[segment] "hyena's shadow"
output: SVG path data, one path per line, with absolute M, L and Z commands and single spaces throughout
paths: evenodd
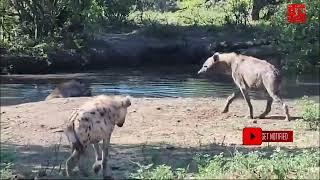
M 279 120 L 285 120 L 285 116 L 273 115 L 269 115 L 264 118 L 263 119 Z M 291 116 L 290 118 L 290 122 L 291 121 L 297 120 L 303 118 L 301 117 L 295 116 Z

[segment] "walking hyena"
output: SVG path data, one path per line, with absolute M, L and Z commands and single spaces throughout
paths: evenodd
M 87 96 L 91 96 L 91 91 L 88 84 L 81 82 L 83 81 L 76 80 L 72 80 L 60 84 L 47 96 L 45 100 L 49 100 L 55 98 L 63 98 L 72 97 Z
M 72 155 L 67 159 L 66 164 L 66 172 L 67 176 L 70 176 L 70 173 L 74 167 L 78 164 L 81 154 L 83 154 L 86 149 L 88 145 L 92 144 L 95 152 L 96 160 L 93 166 L 94 173 L 98 173 L 102 166 L 103 176 L 105 178 L 111 177 L 111 172 L 107 172 L 108 147 L 109 147 L 111 135 L 113 131 L 115 125 L 122 127 L 125 121 L 127 109 L 131 104 L 129 97 L 124 97 L 116 96 L 112 97 L 103 95 L 99 95 L 92 100 L 86 103 L 77 110 L 73 112 L 68 122 L 67 128 L 65 130 L 66 135 L 69 141 L 72 145 Z M 102 140 L 103 141 L 102 150 L 100 154 L 98 142 Z
M 271 111 L 271 107 L 273 100 L 281 104 L 283 108 L 285 114 L 286 120 L 290 120 L 289 118 L 289 114 L 287 105 L 283 102 L 280 96 L 280 92 L 281 76 L 279 71 L 274 66 L 267 62 L 250 56 L 247 56 L 234 53 L 222 53 L 224 54 L 215 53 L 212 57 L 208 58 L 201 69 L 197 72 L 200 74 L 205 73 L 207 70 L 216 68 L 219 71 L 224 71 L 231 72 L 232 77 L 236 85 L 239 87 L 240 91 L 235 91 L 232 95 L 228 97 L 226 104 L 222 113 L 228 112 L 229 106 L 234 99 L 241 93 L 246 101 L 249 107 L 249 117 L 253 120 L 253 110 L 248 93 L 248 89 L 257 90 L 262 89 L 266 90 L 269 95 L 267 99 L 267 105 L 265 111 L 258 118 L 263 118 Z

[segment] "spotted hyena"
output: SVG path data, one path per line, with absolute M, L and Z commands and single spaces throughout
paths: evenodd
M 212 57 L 208 58 L 201 69 L 197 72 L 200 74 L 207 72 L 209 70 L 214 69 L 220 72 L 231 72 L 231 74 L 235 84 L 238 86 L 239 90 L 235 92 L 230 96 L 228 98 L 225 106 L 222 112 L 225 113 L 229 111 L 229 106 L 234 99 L 241 94 L 242 94 L 247 103 L 249 107 L 249 113 L 248 117 L 253 118 L 253 110 L 248 93 L 249 90 L 262 90 L 267 91 L 268 95 L 267 101 L 267 105 L 265 111 L 258 118 L 263 118 L 271 111 L 271 107 L 273 100 L 281 104 L 283 108 L 286 120 L 290 120 L 289 117 L 288 107 L 283 101 L 280 96 L 280 90 L 281 78 L 280 71 L 272 65 L 266 61 L 262 60 L 249 56 L 233 53 L 215 53 Z
M 91 90 L 89 87 L 89 85 L 79 80 L 71 80 L 66 82 L 65 82 L 58 85 L 46 98 L 46 100 L 49 100 L 55 98 L 61 98 L 74 97 L 87 96 L 91 96 Z
M 110 142 L 111 135 L 115 126 L 122 127 L 125 121 L 127 109 L 131 104 L 129 97 L 113 96 L 100 95 L 95 97 L 90 101 L 86 103 L 78 109 L 73 112 L 68 122 L 67 127 L 65 130 L 66 135 L 69 141 L 72 145 L 72 152 L 71 156 L 67 159 L 66 164 L 66 172 L 67 176 L 70 176 L 70 173 L 74 167 L 78 164 L 80 158 L 86 149 L 88 145 L 92 144 L 95 152 L 96 160 L 93 166 L 94 173 L 98 173 L 102 167 L 103 178 L 111 177 L 111 171 L 107 170 L 108 149 Z M 101 154 L 99 148 L 100 147 L 98 143 L 102 140 L 103 141 L 102 148 Z

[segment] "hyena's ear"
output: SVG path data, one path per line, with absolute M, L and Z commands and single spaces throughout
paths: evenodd
M 215 52 L 213 55 L 214 62 L 218 61 L 219 59 L 219 54 L 220 56 L 219 52 Z
M 131 104 L 130 96 L 126 96 L 122 102 L 122 106 L 126 108 L 132 105 Z

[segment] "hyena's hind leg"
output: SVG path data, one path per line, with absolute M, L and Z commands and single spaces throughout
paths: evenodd
M 253 109 L 252 104 L 250 100 L 250 96 L 249 95 L 248 90 L 241 88 L 240 89 L 240 90 L 245 100 L 246 101 L 249 108 L 249 114 L 245 117 L 252 119 L 254 119 L 253 113 Z
M 66 176 L 70 177 L 69 176 L 71 175 L 71 172 L 78 163 L 80 159 L 80 152 L 75 149 L 74 150 L 69 158 L 67 159 L 66 164 Z
M 269 114 L 271 110 L 271 107 L 273 102 L 273 98 L 268 95 L 270 94 L 267 94 L 268 98 L 267 96 L 267 103 L 265 111 L 260 115 L 259 116 L 260 119 L 266 118 L 264 117 Z
M 279 95 L 273 95 L 270 97 L 272 97 L 274 101 L 282 105 L 285 116 L 285 120 L 290 121 L 290 117 L 288 108 L 287 104 L 284 103 L 282 99 Z
M 280 95 L 280 82 L 277 83 L 275 82 L 271 83 L 270 83 L 266 85 L 265 83 L 265 86 L 267 91 L 270 96 L 276 103 L 281 104 L 282 107 L 285 115 L 285 120 L 290 121 L 290 117 L 288 108 L 287 104 L 284 103 Z M 270 106 L 271 108 L 271 105 Z

